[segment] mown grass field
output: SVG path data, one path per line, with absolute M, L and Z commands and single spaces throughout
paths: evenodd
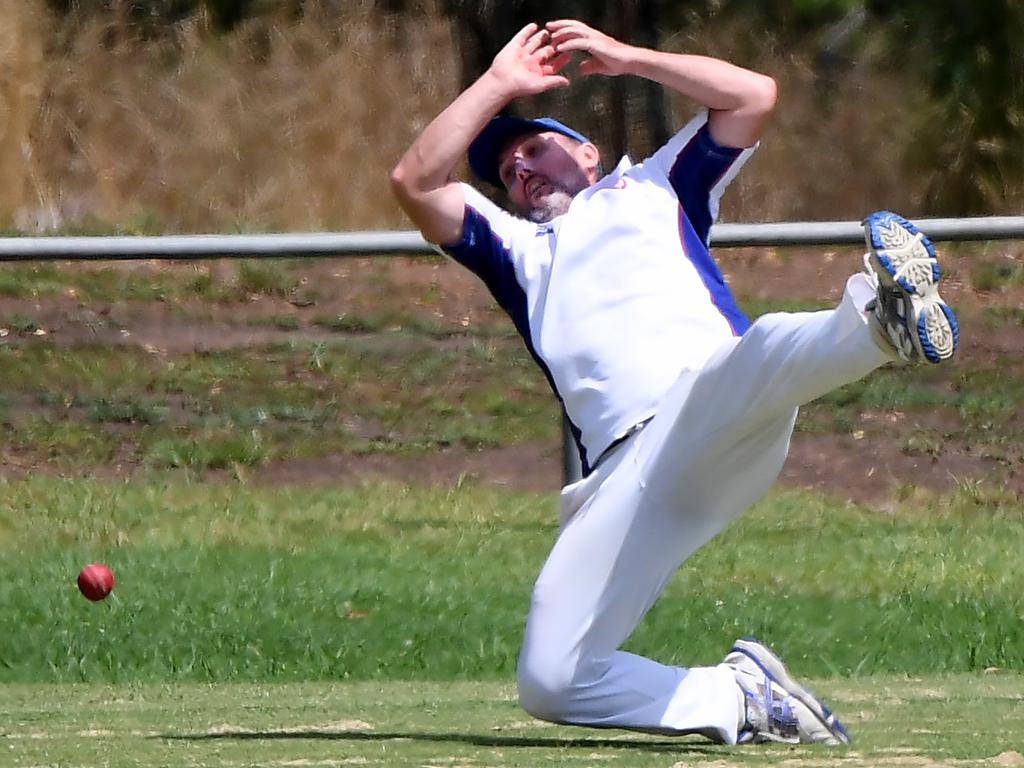
M 1020 676 L 994 674 L 927 677 L 875 676 L 817 682 L 840 709 L 852 715 L 857 742 L 848 750 L 778 745 L 726 749 L 696 738 L 678 739 L 621 732 L 554 726 L 527 719 L 519 710 L 511 686 L 495 682 L 387 682 L 197 685 L 152 685 L 6 686 L 0 704 L 2 764 L 17 768 L 44 765 L 105 766 L 438 766 L 477 766 L 539 768 L 543 766 L 705 766 L 714 767 L 785 765 L 789 768 L 817 768 L 834 765 L 864 768 L 963 766 L 1002 768 L 1022 765 L 1018 727 L 1024 712 Z
M 552 495 L 512 494 L 470 484 L 448 490 L 382 483 L 350 488 L 262 489 L 234 483 L 212 486 L 165 478 L 143 482 L 36 478 L 3 483 L 0 507 L 0 614 L 12 620 L 0 639 L 0 747 L 5 765 L 147 766 L 166 765 L 670 765 L 823 764 L 1016 765 L 1024 703 L 1024 607 L 1020 592 L 1024 522 L 1019 508 L 984 509 L 958 494 L 893 517 L 807 493 L 776 492 L 685 565 L 628 647 L 682 665 L 716 663 L 737 634 L 753 633 L 768 640 L 841 711 L 858 740 L 854 748 L 836 753 L 806 748 L 726 750 L 703 742 L 547 726 L 519 711 L 511 684 L 529 587 L 553 538 Z M 102 603 L 88 603 L 75 590 L 78 565 L 96 559 L 110 563 L 119 579 L 114 594 Z
M 18 630 L 0 636 L 0 680 L 11 682 L 251 681 L 324 679 L 511 679 L 531 584 L 554 538 L 553 496 L 517 494 L 469 484 L 439 490 L 380 482 L 345 488 L 257 488 L 231 482 L 213 485 L 166 481 L 63 480 L 42 477 L 3 483 L 0 507 L 0 613 L 15 618 Z M 802 492 L 779 492 L 756 507 L 685 565 L 629 645 L 639 652 L 679 663 L 716 663 L 736 636 L 751 633 L 774 642 L 806 675 L 843 676 L 899 672 L 912 675 L 1024 668 L 1020 553 L 1024 548 L 1024 515 L 1017 506 L 980 510 L 971 498 L 958 495 L 889 516 Z M 114 597 L 96 605 L 83 600 L 73 583 L 79 567 L 92 559 L 107 562 L 118 576 Z
M 441 279 L 407 280 L 375 264 L 352 267 L 267 260 L 208 265 L 1 265 L 0 280 L 0 766 L 385 766 L 708 765 L 1020 767 L 1024 679 L 1020 402 L 1024 399 L 1021 302 L 987 300 L 1024 285 L 1019 253 L 995 249 L 952 282 L 987 294 L 962 316 L 967 363 L 911 377 L 886 369 L 803 410 L 801 436 L 851 438 L 865 455 L 911 460 L 923 471 L 867 481 L 899 486 L 875 509 L 831 496 L 780 488 L 684 567 L 629 647 L 682 665 L 716 662 L 737 634 L 754 633 L 769 641 L 838 708 L 858 741 L 851 750 L 768 748 L 729 750 L 698 741 L 556 727 L 532 721 L 517 707 L 511 681 L 530 585 L 554 537 L 554 482 L 541 494 L 496 488 L 467 475 L 437 488 L 424 483 L 415 463 L 449 452 L 457 458 L 518 446 L 527 453 L 558 445 L 560 419 L 544 381 L 492 304 Z M 6 57 L 11 80 L 0 204 L 19 227 L 77 234 L 350 229 L 406 226 L 387 189 L 387 172 L 426 118 L 450 99 L 459 80 L 454 32 L 427 6 L 410 22 L 376 18 L 357 7 L 339 27 L 315 13 L 207 41 L 188 19 L 165 46 L 135 47 L 109 19 L 52 25 L 27 2 L 8 8 Z M 910 173 L 899 158 L 922 141 L 909 115 L 928 109 L 918 97 L 880 100 L 864 111 L 863 92 L 923 93 L 876 53 L 857 62 L 823 105 L 815 51 L 778 50 L 772 36 L 714 21 L 676 39 L 688 50 L 728 51 L 778 74 L 789 127 L 774 132 L 726 202 L 731 220 L 859 217 L 869 203 L 920 212 L 928 175 Z M 760 280 L 785 257 L 733 269 L 760 297 L 740 296 L 750 313 L 825 306 L 833 288 L 808 269 L 789 279 L 785 297 L 760 295 Z M 92 559 L 111 563 L 119 583 L 106 602 L 89 604 L 75 591 L 74 574 Z M 392 459 L 390 481 L 333 477 L 337 459 Z M 282 485 L 279 469 L 299 465 L 303 479 Z

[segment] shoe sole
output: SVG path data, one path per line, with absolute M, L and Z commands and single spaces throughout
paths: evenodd
M 794 680 L 788 673 L 782 661 L 766 646 L 753 638 L 747 637 L 737 640 L 731 650 L 743 654 L 761 669 L 764 674 L 784 689 L 787 693 L 803 703 L 820 723 L 842 744 L 847 745 L 852 741 L 845 728 L 826 705 L 808 690 Z
M 908 293 L 920 295 L 924 287 L 937 285 L 942 274 L 934 247 L 928 238 L 910 221 L 896 214 L 884 211 L 873 214 L 865 221 L 867 245 L 891 279 Z
M 953 357 L 959 341 L 959 329 L 954 313 L 943 300 L 938 290 L 941 272 L 934 247 L 930 241 L 912 222 L 892 212 L 878 212 L 864 221 L 867 244 L 870 251 L 869 262 L 882 285 L 899 288 L 903 296 L 905 316 L 915 318 L 913 325 L 917 338 L 916 346 L 926 361 L 936 364 Z

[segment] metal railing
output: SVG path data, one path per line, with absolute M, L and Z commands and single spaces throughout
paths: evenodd
M 415 231 L 364 231 L 340 233 L 307 233 L 244 235 L 101 236 L 95 237 L 0 237 L 0 262 L 43 261 L 47 260 L 92 261 L 154 259 L 189 260 L 212 258 L 378 256 L 387 255 L 413 255 L 437 252 Z M 752 224 L 718 224 L 711 229 L 710 242 L 713 247 L 754 247 L 859 244 L 863 242 L 863 230 L 859 222 L 795 222 Z M 935 242 L 1024 239 L 1024 216 L 1013 217 L 945 218 L 915 219 L 915 223 Z M 563 421 L 563 479 L 569 483 L 581 477 L 581 467 L 572 435 Z
M 101 236 L 95 237 L 0 237 L 0 261 L 177 259 L 193 259 L 239 257 L 282 257 L 368 256 L 434 253 L 434 249 L 416 231 L 364 232 L 243 235 Z M 795 222 L 752 224 L 718 224 L 711 229 L 711 245 L 717 247 L 824 245 L 858 244 L 864 241 L 860 222 Z M 935 241 L 962 241 L 1024 239 L 1024 216 L 1016 217 L 985 217 L 965 219 L 916 219 L 915 223 Z

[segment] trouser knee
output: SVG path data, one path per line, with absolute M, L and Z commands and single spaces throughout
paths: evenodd
M 520 705 L 531 715 L 539 719 L 554 722 L 566 722 L 570 716 L 575 689 L 572 680 L 572 671 L 568 665 L 562 666 L 542 659 L 522 657 L 517 668 L 517 686 Z

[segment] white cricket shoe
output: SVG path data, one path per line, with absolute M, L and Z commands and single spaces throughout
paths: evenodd
M 877 297 L 866 306 L 872 313 L 870 319 L 878 336 L 895 348 L 900 359 L 906 361 L 926 360 L 931 363 L 939 363 L 952 357 L 959 342 L 959 328 L 953 312 L 939 295 L 938 288 L 941 272 L 934 248 L 928 238 L 912 223 L 899 215 L 886 211 L 879 211 L 868 216 L 863 223 L 868 251 L 864 258 L 866 270 L 875 287 Z
M 789 675 L 782 662 L 767 646 L 751 638 L 742 638 L 736 641 L 723 663 L 732 668 L 738 686 L 744 694 L 746 705 L 746 718 L 739 730 L 737 743 L 781 742 L 786 743 L 814 743 L 834 746 L 849 744 L 851 740 L 845 728 L 828 707 Z

